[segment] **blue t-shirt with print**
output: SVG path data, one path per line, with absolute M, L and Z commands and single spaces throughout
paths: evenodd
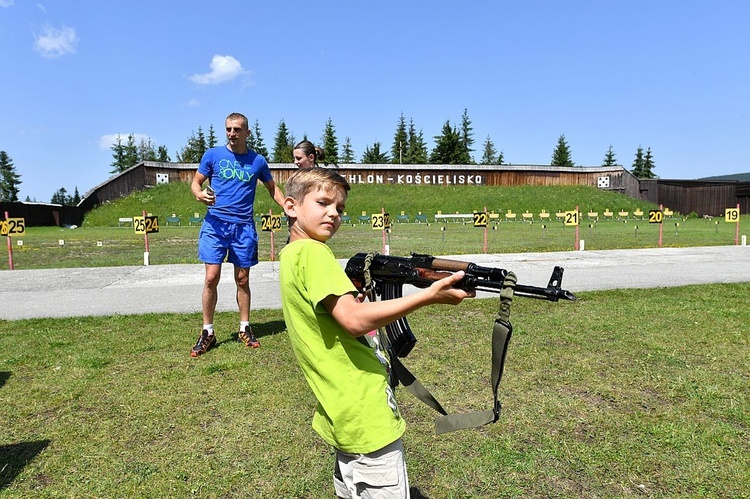
M 230 222 L 253 223 L 254 203 L 258 182 L 267 182 L 273 179 L 266 159 L 261 155 L 251 150 L 244 154 L 236 154 L 229 150 L 226 145 L 209 149 L 203 155 L 198 171 L 209 179 L 211 186 L 215 192 L 216 200 L 214 205 L 207 209 L 210 214 L 224 221 Z

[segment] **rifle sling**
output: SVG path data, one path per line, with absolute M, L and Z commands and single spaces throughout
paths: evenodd
M 440 434 L 462 429 L 478 427 L 495 422 L 500 418 L 501 405 L 498 399 L 498 391 L 504 367 L 507 350 L 512 333 L 512 325 L 510 321 L 510 311 L 516 279 L 513 273 L 509 272 L 504 281 L 500 296 L 500 302 L 498 314 L 493 326 L 492 340 L 491 381 L 493 396 L 493 408 L 484 411 L 453 414 L 448 414 L 437 400 L 403 364 L 396 355 L 391 355 L 391 363 L 395 376 L 411 394 L 440 414 L 436 419 L 435 423 L 436 433 Z
M 493 325 L 492 342 L 491 381 L 493 396 L 493 405 L 491 409 L 484 411 L 454 414 L 448 414 L 437 400 L 403 364 L 395 354 L 389 350 L 392 373 L 396 379 L 393 386 L 400 382 L 414 396 L 440 414 L 436 419 L 436 433 L 440 434 L 462 429 L 478 427 L 495 422 L 499 419 L 501 408 L 497 393 L 502 376 L 507 350 L 512 333 L 512 325 L 510 321 L 510 309 L 517 280 L 514 272 L 508 272 L 504 279 L 500 294 L 498 315 Z M 365 291 L 372 291 L 370 268 L 375 253 L 367 253 L 364 265 Z M 371 300 L 375 300 L 375 293 L 368 293 Z

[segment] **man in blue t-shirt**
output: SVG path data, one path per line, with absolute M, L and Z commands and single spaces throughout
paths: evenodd
M 205 263 L 205 278 L 202 296 L 203 327 L 200 337 L 191 351 L 192 358 L 200 356 L 216 344 L 213 322 L 218 296 L 217 290 L 221 274 L 222 264 L 225 260 L 233 264 L 240 320 L 238 339 L 248 347 L 257 348 L 260 344 L 254 335 L 249 322 L 251 297 L 249 282 L 249 268 L 258 263 L 258 238 L 254 221 L 254 202 L 258 182 L 262 182 L 276 203 L 283 208 L 284 195 L 274 181 L 266 159 L 247 147 L 247 140 L 250 135 L 248 119 L 240 113 L 232 113 L 225 120 L 228 144 L 205 151 L 191 185 L 191 190 L 196 199 L 209 207 L 200 231 L 198 245 L 198 258 Z M 208 179 L 209 185 L 204 189 L 203 185 Z

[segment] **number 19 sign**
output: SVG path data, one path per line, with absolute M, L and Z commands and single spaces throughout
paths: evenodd
M 735 237 L 734 241 L 735 245 L 739 245 L 739 237 L 740 215 L 740 205 L 739 203 L 733 208 L 725 208 L 725 222 L 730 223 L 736 223 Z

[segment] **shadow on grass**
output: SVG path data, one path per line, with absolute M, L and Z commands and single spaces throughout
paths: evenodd
M 264 323 L 255 323 L 251 324 L 254 335 L 259 339 L 267 336 L 271 336 L 282 333 L 286 330 L 285 322 L 282 320 L 273 321 Z M 224 340 L 217 343 L 217 347 L 226 342 L 234 342 L 238 341 L 238 332 L 234 332 L 230 338 L 231 339 Z
M 0 371 L 0 388 L 2 388 L 11 375 L 11 372 Z
M 424 495 L 417 487 L 410 487 L 410 497 L 413 499 L 429 499 L 428 496 Z
M 23 469 L 25 465 L 29 463 L 50 444 L 51 440 L 45 439 L 40 441 L 16 443 L 17 444 L 0 445 L 0 491 L 7 487 Z

